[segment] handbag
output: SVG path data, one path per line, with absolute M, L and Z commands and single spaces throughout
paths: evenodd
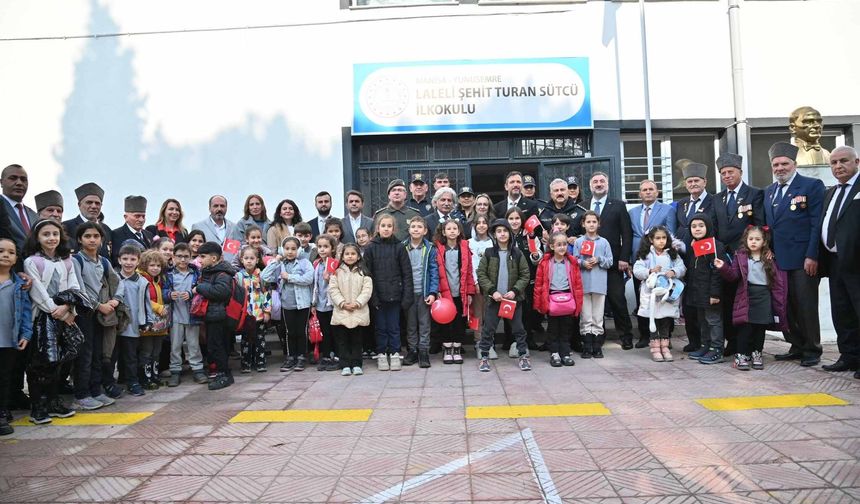
M 271 290 L 271 306 L 270 319 L 276 321 L 280 321 L 282 318 L 282 306 L 279 287 Z
M 324 336 L 322 332 L 320 324 L 316 314 L 314 312 L 308 320 L 308 324 L 307 331 L 310 343 L 314 346 L 314 356 L 315 360 L 319 360 L 320 356 L 319 344 L 322 342 Z
M 208 309 L 208 300 L 200 294 L 195 294 L 192 300 L 190 310 L 190 314 L 195 317 L 203 319 L 205 316 Z
M 162 336 L 168 333 L 172 324 L 172 305 L 165 305 L 163 313 L 160 315 L 154 314 L 154 321 L 147 325 L 145 329 L 140 332 L 140 336 Z
M 577 306 L 574 296 L 569 292 L 557 292 L 549 294 L 549 316 L 566 316 L 573 315 L 576 311 Z

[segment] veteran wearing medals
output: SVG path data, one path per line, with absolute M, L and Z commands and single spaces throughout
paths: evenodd
M 821 216 L 825 189 L 822 181 L 798 174 L 795 160 L 799 148 L 786 142 L 776 142 L 769 150 L 772 172 L 776 181 L 766 189 L 764 198 L 766 223 L 771 229 L 776 264 L 788 274 L 788 315 L 789 331 L 784 333 L 785 340 L 791 344 L 790 352 L 774 356 L 778 360 L 800 360 L 801 366 L 813 366 L 819 363 L 822 350 L 820 343 L 820 329 L 818 317 L 819 286 L 818 267 Z
M 744 230 L 750 225 L 764 225 L 764 193 L 761 189 L 749 186 L 742 181 L 742 156 L 732 153 L 725 153 L 720 155 L 716 162 L 724 187 L 723 191 L 716 194 L 714 200 L 717 223 L 717 239 L 725 245 L 728 253 L 732 254 L 738 249 Z M 733 284 L 724 283 L 721 300 L 724 320 L 732 321 L 732 310 L 737 289 Z M 732 324 L 724 324 L 724 334 L 726 342 L 725 356 L 736 354 L 735 341 L 736 330 Z

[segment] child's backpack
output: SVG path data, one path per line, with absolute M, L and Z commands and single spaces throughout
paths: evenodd
M 226 316 L 231 329 L 234 333 L 243 331 L 247 316 L 247 310 L 249 302 L 249 296 L 247 291 L 242 284 L 238 283 L 235 277 L 231 277 L 231 294 L 226 306 Z

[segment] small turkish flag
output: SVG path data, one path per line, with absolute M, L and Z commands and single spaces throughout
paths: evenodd
M 534 234 L 534 230 L 541 225 L 540 221 L 536 215 L 533 215 L 527 219 L 523 226 L 526 231 L 530 234 Z
M 510 320 L 513 319 L 514 314 L 516 309 L 516 301 L 505 299 L 503 299 L 500 304 L 498 315 L 499 317 Z
M 595 242 L 590 240 L 584 240 L 581 245 L 580 251 L 581 255 L 586 256 L 593 256 L 595 248 Z
M 273 260 L 273 256 L 267 255 L 265 256 L 263 256 L 263 262 L 264 266 L 269 264 L 270 261 Z
M 239 240 L 231 239 L 225 239 L 222 246 L 223 253 L 234 254 L 238 253 L 240 249 L 240 245 L 241 245 Z
M 528 237 L 527 239 L 529 250 L 532 254 L 536 254 L 538 252 L 537 241 L 535 237 Z
M 694 241 L 692 245 L 696 257 L 716 253 L 715 241 L 715 237 L 711 237 L 700 240 Z
M 339 265 L 339 261 L 335 259 L 331 258 L 327 258 L 326 261 L 326 271 L 331 274 L 335 273 Z

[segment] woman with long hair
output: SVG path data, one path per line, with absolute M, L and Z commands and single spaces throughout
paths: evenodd
M 179 201 L 172 198 L 168 198 L 163 203 L 159 211 L 158 218 L 155 224 L 145 228 L 156 236 L 170 238 L 174 243 L 185 242 L 187 239 L 188 231 L 183 225 L 184 212 Z
M 273 250 L 277 250 L 285 238 L 293 235 L 293 229 L 296 223 L 303 222 L 300 211 L 296 203 L 290 199 L 283 199 L 277 206 L 275 210 L 272 222 L 266 234 L 266 241 L 268 246 Z

